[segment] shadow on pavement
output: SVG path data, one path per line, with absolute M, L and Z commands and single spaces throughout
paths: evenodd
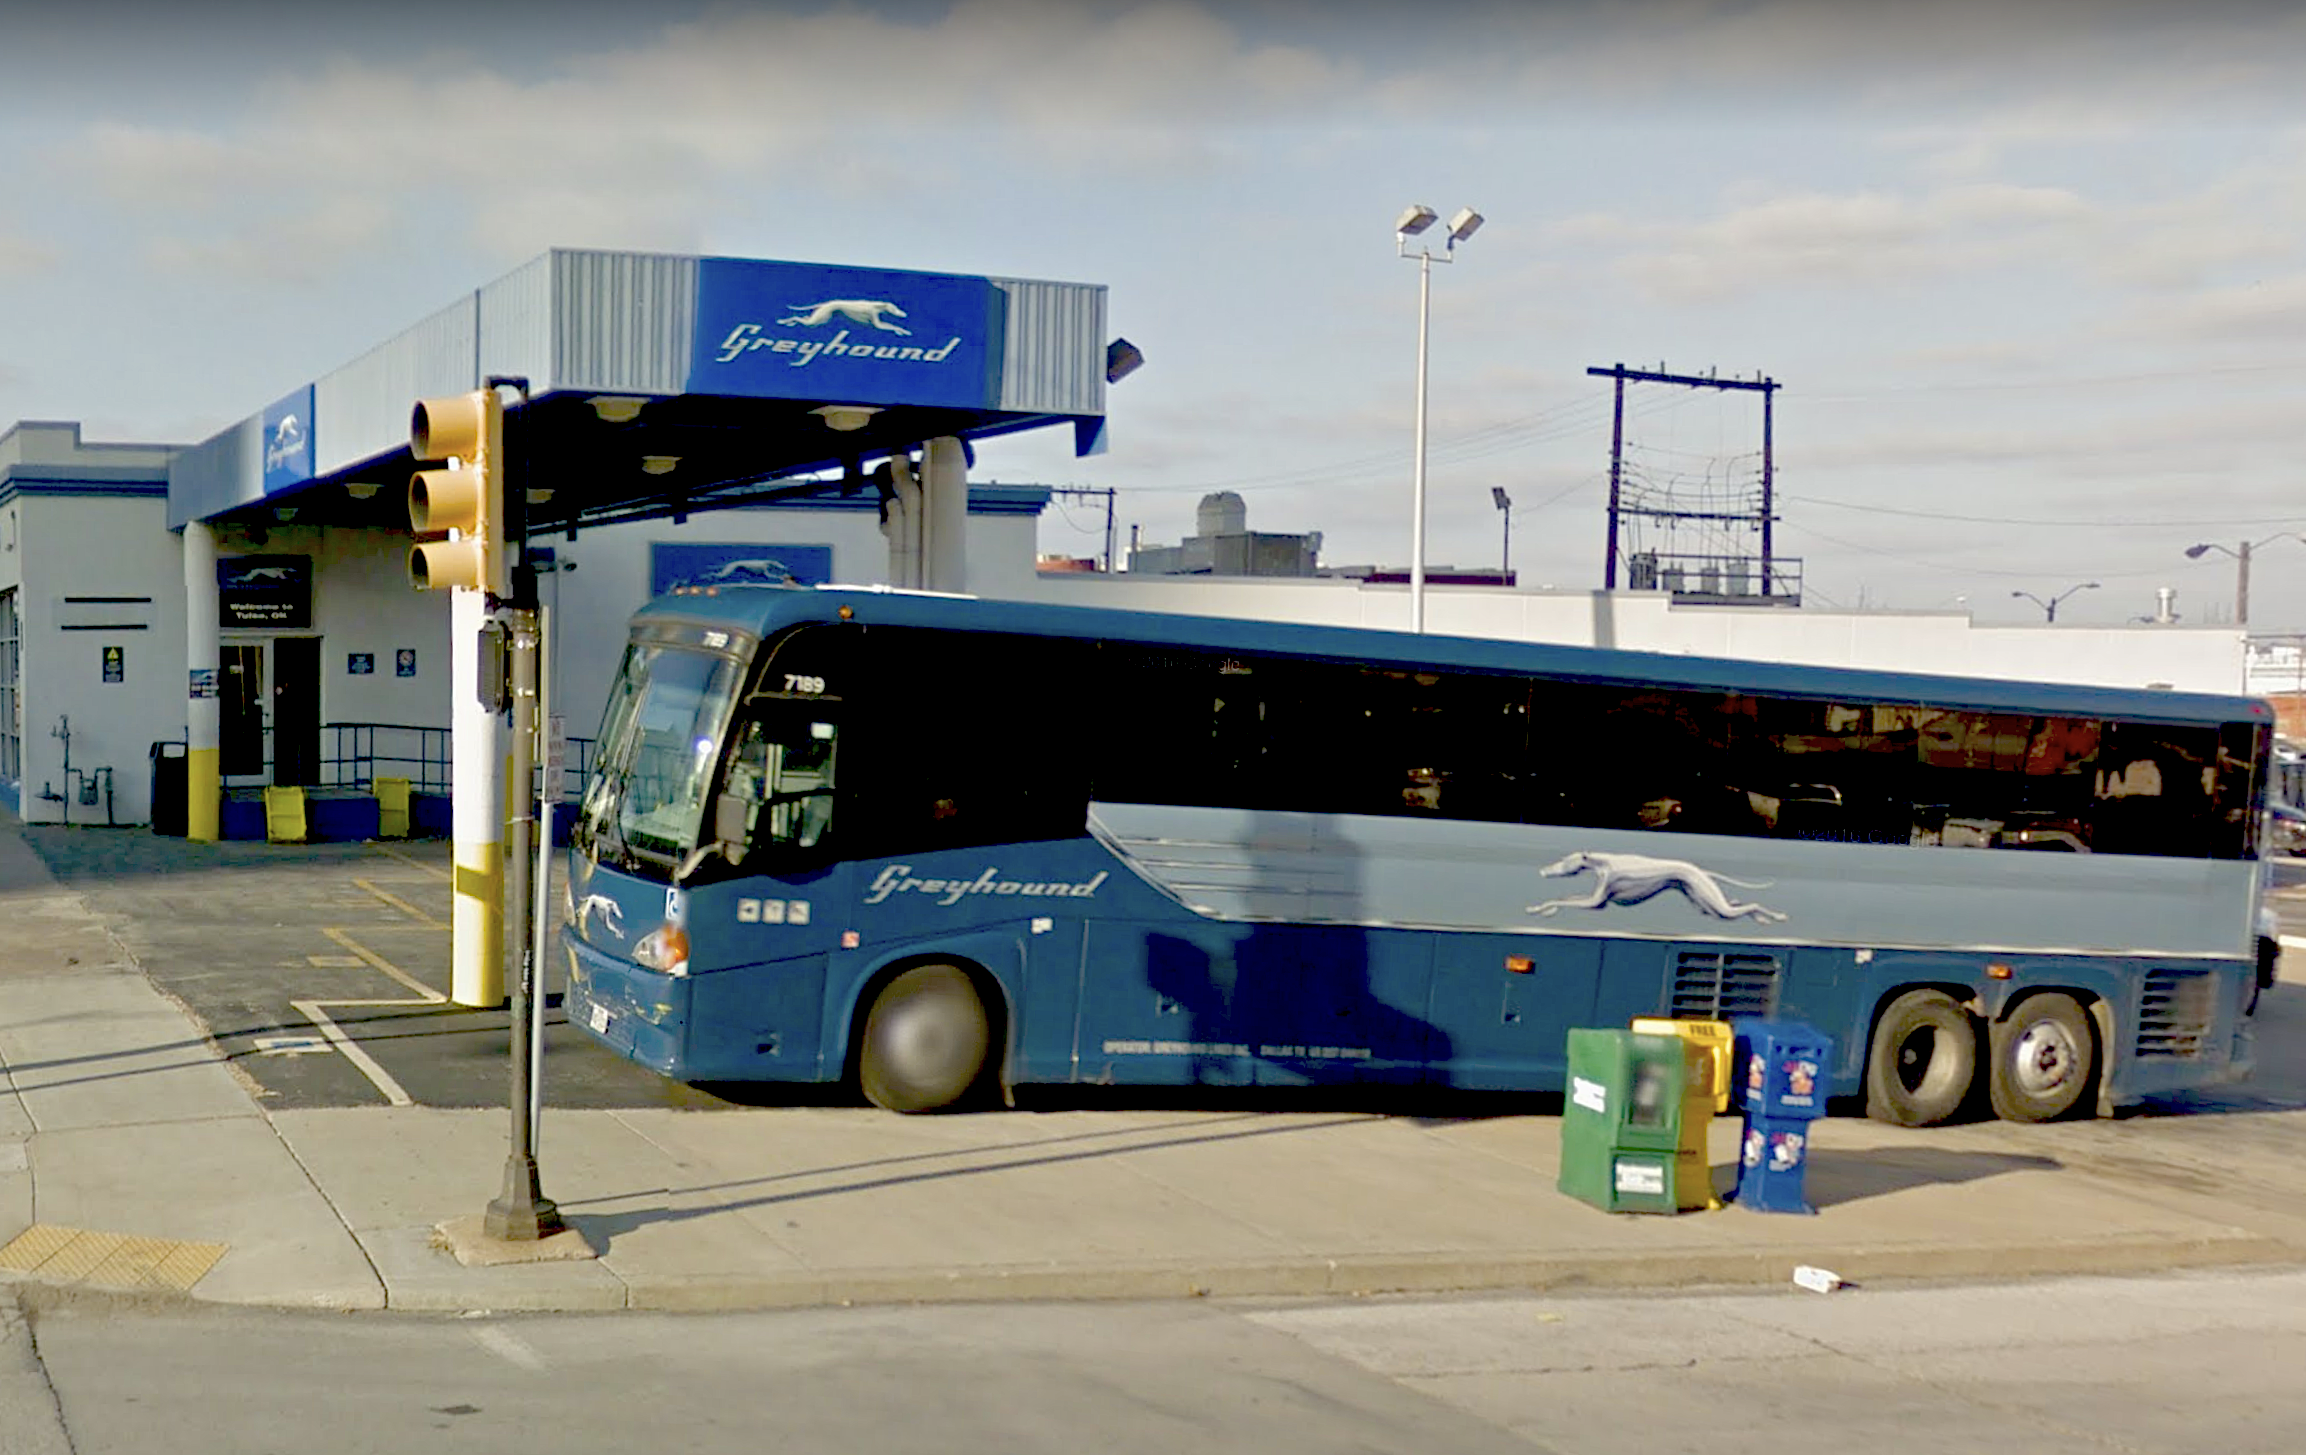
M 1824 1150 L 1811 1159 L 1804 1179 L 1808 1202 L 1819 1209 L 1850 1204 L 1923 1186 L 1968 1183 L 2015 1172 L 2059 1170 L 2064 1163 L 2047 1156 L 1900 1147 L 1857 1150 Z M 1728 1186 L 1734 1187 L 1738 1170 L 1735 1164 L 1727 1164 Z M 1714 1169 L 1718 1187 L 1725 1169 Z
M 1004 1141 L 781 1172 L 757 1178 L 560 1202 L 560 1209 L 596 1249 L 605 1254 L 618 1234 L 643 1227 L 914 1184 L 935 1182 L 1161 1150 L 1275 1136 L 1301 1136 L 1382 1118 L 1344 1115 L 1318 1120 L 1271 1124 L 1262 1112 L 1244 1112 L 1214 1126 L 1202 1121 L 1074 1133 L 1024 1142 Z M 768 1191 L 692 1208 L 661 1207 L 614 1213 L 583 1213 L 582 1208 L 638 1195 L 685 1198 L 746 1191 L 820 1178 L 840 1179 L 829 1183 Z M 894 1170 L 922 1164 L 953 1164 L 914 1170 Z

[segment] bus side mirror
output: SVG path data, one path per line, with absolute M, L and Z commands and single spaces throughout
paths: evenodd
M 716 798 L 713 825 L 714 848 L 732 865 L 741 863 L 748 845 L 751 801 L 739 794 L 723 793 Z

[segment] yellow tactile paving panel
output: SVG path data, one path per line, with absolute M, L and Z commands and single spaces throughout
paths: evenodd
M 225 1254 L 228 1245 L 140 1237 L 37 1223 L 0 1249 L 0 1270 L 31 1274 L 47 1281 L 79 1283 L 118 1289 L 160 1288 L 187 1291 Z

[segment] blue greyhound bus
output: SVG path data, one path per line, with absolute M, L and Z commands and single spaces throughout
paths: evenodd
M 2246 1076 L 2251 1064 L 2258 842 L 2271 754 L 2271 709 L 2256 699 L 1887 673 L 831 588 L 728 587 L 662 597 L 636 614 L 574 834 L 563 914 L 568 1019 L 619 1053 L 680 1081 L 851 1082 L 875 1105 L 911 1113 L 970 1103 L 1031 1083 L 1290 1085 L 1358 1083 L 1559 1091 L 1568 1029 L 1644 1016 L 1798 1018 L 1834 1037 L 1830 1087 L 1897 1125 L 1932 1125 L 1978 1105 L 2014 1121 L 2046 1120 Z

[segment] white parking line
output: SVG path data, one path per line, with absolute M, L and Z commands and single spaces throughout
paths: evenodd
M 291 1006 L 315 1024 L 322 1036 L 374 1085 L 392 1106 L 402 1107 L 416 1104 L 403 1087 L 329 1016 L 328 1008 L 359 1008 L 426 1007 L 447 1004 L 447 994 L 433 989 L 356 940 L 342 927 L 324 927 L 322 933 L 351 953 L 353 963 L 364 964 L 416 993 L 412 997 L 295 1000 Z M 370 894 L 407 913 L 429 927 L 444 928 L 448 926 L 365 880 L 357 879 L 353 882 Z
M 470 1329 L 472 1337 L 484 1347 L 515 1366 L 533 1372 L 542 1372 L 547 1366 L 547 1360 L 529 1343 L 501 1325 L 487 1324 Z

